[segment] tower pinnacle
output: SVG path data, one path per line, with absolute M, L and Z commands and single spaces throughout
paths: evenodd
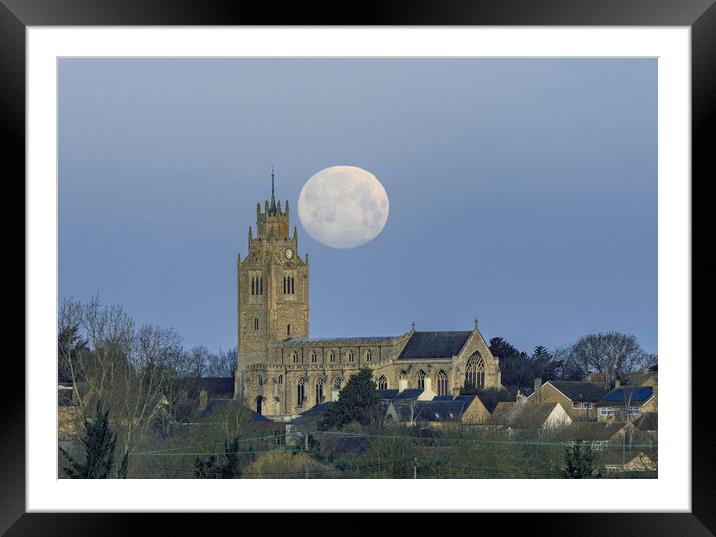
M 274 168 L 272 165 L 271 176 L 271 197 L 270 212 L 273 214 L 277 213 L 276 212 L 276 206 L 274 188 L 275 177 L 274 172 Z

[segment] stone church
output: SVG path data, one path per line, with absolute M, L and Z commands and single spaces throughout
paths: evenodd
M 415 388 L 432 390 L 439 396 L 456 396 L 463 387 L 484 388 L 501 387 L 501 376 L 497 358 L 491 354 L 475 323 L 471 331 L 416 331 L 415 326 L 401 335 L 380 337 L 309 338 L 309 254 L 302 259 L 298 254 L 298 236 L 296 226 L 290 233 L 288 200 L 283 207 L 275 200 L 273 172 L 271 199 L 256 205 L 256 234 L 248 227 L 248 253 L 244 259 L 237 257 L 238 317 L 238 359 L 235 384 L 235 398 L 242 398 L 249 408 L 272 419 L 287 420 L 322 402 L 336 400 L 341 389 L 352 375 L 366 367 L 372 369 L 374 379 L 379 389 L 401 389 Z

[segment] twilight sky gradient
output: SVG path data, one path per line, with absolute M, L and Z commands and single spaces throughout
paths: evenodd
M 415 320 L 417 330 L 469 330 L 476 316 L 485 339 L 501 335 L 520 348 L 563 346 L 590 332 L 616 330 L 634 334 L 648 352 L 657 352 L 657 61 L 653 59 L 432 59 L 276 59 L 116 60 L 62 59 L 59 70 L 59 297 L 86 299 L 98 292 L 105 303 L 119 303 L 138 321 L 176 328 L 185 338 L 186 347 L 203 344 L 213 350 L 236 345 L 235 254 L 246 254 L 248 225 L 255 226 L 255 205 L 270 195 L 270 165 L 276 166 L 277 197 L 290 200 L 292 225 L 299 226 L 299 255 L 309 252 L 311 267 L 311 336 L 390 335 L 405 332 Z M 390 200 L 390 216 L 380 236 L 354 249 L 332 249 L 309 238 L 296 215 L 298 194 L 306 181 L 318 171 L 337 164 L 366 168 L 382 182 Z

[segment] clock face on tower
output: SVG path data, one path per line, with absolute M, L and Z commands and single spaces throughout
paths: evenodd
M 287 248 L 285 251 L 285 257 L 290 260 L 293 256 L 294 251 L 290 248 Z

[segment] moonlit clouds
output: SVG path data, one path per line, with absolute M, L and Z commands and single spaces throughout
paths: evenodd
M 328 246 L 336 248 L 352 248 L 366 243 L 376 237 L 383 229 L 387 221 L 389 210 L 389 202 L 385 189 L 375 176 L 363 169 L 352 166 L 334 166 L 322 170 L 311 177 L 302 188 L 298 201 L 298 214 L 303 226 L 312 238 Z

